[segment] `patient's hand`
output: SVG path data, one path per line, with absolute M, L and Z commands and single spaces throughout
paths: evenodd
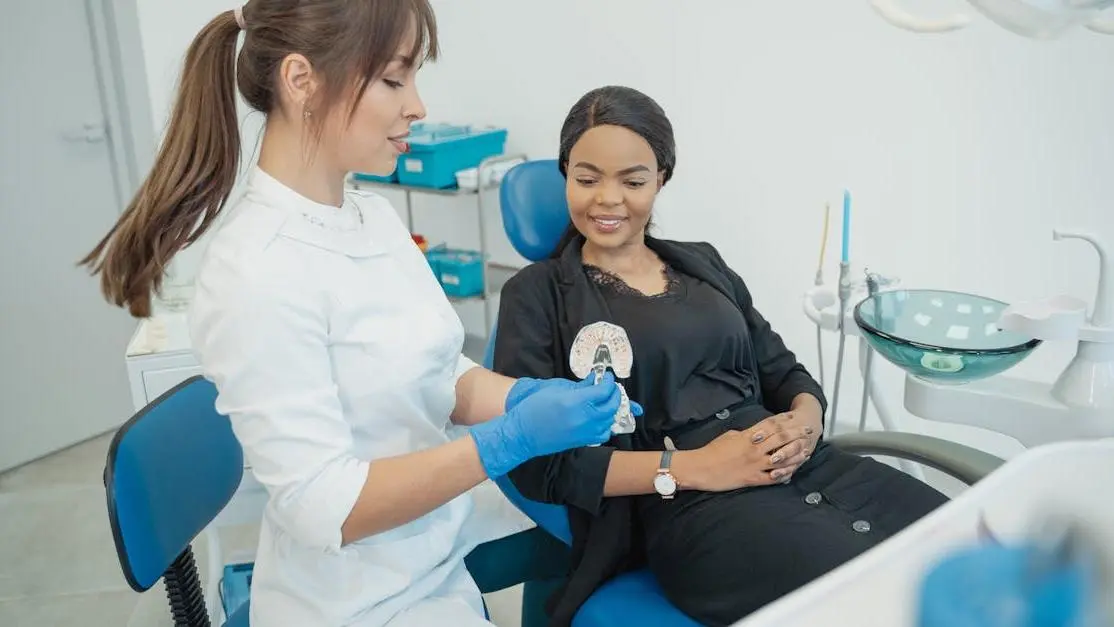
M 771 477 L 776 481 L 788 481 L 794 472 L 810 458 L 823 431 L 821 412 L 808 409 L 800 409 L 787 412 L 770 417 L 766 421 L 781 424 L 788 430 L 803 433 L 805 437 L 795 440 L 776 450 L 770 455 Z
M 781 414 L 769 418 L 748 429 L 727 431 L 700 449 L 693 451 L 691 477 L 680 476 L 687 488 L 713 492 L 728 491 L 744 487 L 754 487 L 778 483 L 789 477 L 807 458 L 815 444 L 813 438 L 820 431 L 805 420 Z

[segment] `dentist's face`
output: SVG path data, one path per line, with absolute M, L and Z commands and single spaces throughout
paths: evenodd
M 639 135 L 623 127 L 606 125 L 592 128 L 583 134 L 570 151 L 567 172 L 566 194 L 572 223 L 592 245 L 604 248 L 618 248 L 642 242 L 656 196 L 662 185 L 655 156 L 649 144 Z
M 326 132 L 331 138 L 343 170 L 388 175 L 395 170 L 398 156 L 407 150 L 406 140 L 411 124 L 426 117 L 426 110 L 416 87 L 418 64 L 407 56 L 413 49 L 412 37 L 404 42 L 381 76 L 370 82 L 355 107 L 350 120 L 346 118 L 347 107 L 336 107 L 327 121 Z

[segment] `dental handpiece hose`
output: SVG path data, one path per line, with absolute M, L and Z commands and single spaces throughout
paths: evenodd
M 820 322 L 816 323 L 816 335 L 818 362 L 818 368 L 819 382 L 822 388 L 826 385 L 824 370 L 823 337 L 823 328 Z M 823 276 L 822 269 L 818 268 L 814 282 L 814 286 L 819 287 L 823 285 Z
M 823 263 L 827 246 L 830 218 L 830 204 L 825 204 L 825 215 L 820 249 L 816 273 L 814 279 L 814 286 L 818 288 L 823 286 Z M 818 372 L 821 388 L 824 388 L 826 382 L 824 370 L 823 337 L 823 329 L 822 324 L 818 321 L 816 325 L 817 350 L 818 360 Z
M 865 348 L 865 362 L 863 372 L 863 388 L 861 402 L 860 416 L 858 428 L 859 433 L 865 431 L 870 397 L 869 398 L 873 351 L 871 347 L 864 342 Z M 879 285 L 878 276 L 868 271 L 866 273 L 866 283 L 868 291 L 868 297 L 872 297 L 877 294 Z
M 829 429 L 828 437 L 835 435 L 835 427 L 838 414 L 838 406 L 843 368 L 843 361 L 846 338 L 845 328 L 846 306 L 850 298 L 851 287 L 850 282 L 850 262 L 843 261 L 840 265 L 840 272 L 838 292 L 839 306 L 839 317 L 838 321 L 839 341 L 837 352 L 837 361 L 830 420 L 828 421 Z

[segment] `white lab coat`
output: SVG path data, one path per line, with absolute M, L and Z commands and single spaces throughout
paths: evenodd
M 254 627 L 372 626 L 429 620 L 441 610 L 447 624 L 483 624 L 480 593 L 462 565 L 463 558 L 475 545 L 534 526 L 503 499 L 494 499 L 493 516 L 475 509 L 472 494 L 463 495 L 413 522 L 342 547 L 340 530 L 365 481 L 370 461 L 446 444 L 457 379 L 475 364 L 461 355 L 464 328 L 390 202 L 373 193 L 349 192 L 341 209 L 309 201 L 256 167 L 243 197 L 231 210 L 206 251 L 199 273 L 190 314 L 190 337 L 205 373 L 218 387 L 217 410 L 228 415 L 253 473 L 268 491 L 252 585 L 251 621 Z

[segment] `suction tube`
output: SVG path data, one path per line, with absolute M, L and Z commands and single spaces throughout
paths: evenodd
M 865 363 L 863 373 L 863 377 L 864 383 L 862 395 L 858 431 L 861 432 L 865 431 L 870 398 L 870 381 L 873 358 L 873 349 L 865 341 L 861 344 L 865 352 Z M 873 297 L 878 293 L 879 285 L 879 276 L 866 270 L 866 281 L 868 289 L 868 296 Z
M 838 409 L 840 393 L 840 387 L 843 370 L 843 361 L 845 349 L 846 335 L 841 331 L 839 337 L 837 356 L 837 361 L 832 401 L 831 406 L 830 418 L 828 422 L 828 437 L 834 436 L 835 432 L 836 423 L 838 415 Z

